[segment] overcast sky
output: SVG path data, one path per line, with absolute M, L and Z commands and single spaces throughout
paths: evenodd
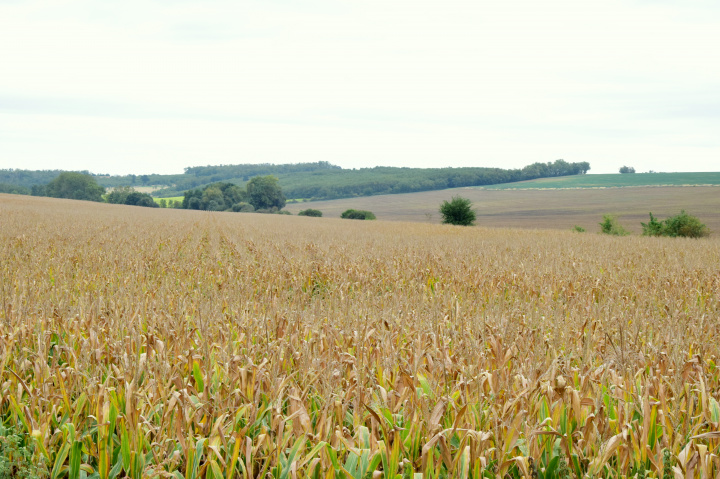
M 210 164 L 328 162 L 347 168 L 380 166 L 482 166 L 511 168 L 559 159 L 590 162 L 592 173 L 610 173 L 627 164 L 639 171 L 720 171 L 720 3 L 716 0 L 500 0 L 123 0 L 0 0 L 0 168 L 86 169 L 96 173 L 181 173 L 184 167 Z

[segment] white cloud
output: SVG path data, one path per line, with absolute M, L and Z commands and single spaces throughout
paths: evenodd
M 704 1 L 550 1 L 339 1 L 130 1 L 119 3 L 65 0 L 0 2 L 0 135 L 0 167 L 77 168 L 111 172 L 178 172 L 190 165 L 264 161 L 275 163 L 325 160 L 348 167 L 384 165 L 427 166 L 521 166 L 536 161 L 590 161 L 594 172 L 613 172 L 622 164 L 634 164 L 638 170 L 715 170 L 720 144 L 716 134 L 720 125 L 720 6 Z

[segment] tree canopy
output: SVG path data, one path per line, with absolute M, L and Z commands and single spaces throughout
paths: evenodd
M 473 225 L 476 219 L 476 215 L 472 208 L 472 204 L 469 199 L 458 196 L 454 196 L 450 202 L 444 201 L 440 207 L 440 212 L 443 218 L 443 224 L 449 224 L 467 226 Z
M 286 199 L 279 184 L 278 178 L 274 176 L 269 175 L 267 176 L 258 176 L 249 180 L 246 186 L 248 201 L 257 210 L 275 209 L 280 210 L 286 205 Z
M 87 174 L 76 172 L 63 172 L 56 178 L 46 185 L 44 189 L 44 195 L 51 197 L 102 202 L 105 188 L 99 185 L 93 176 Z
M 244 189 L 232 183 L 225 182 L 215 183 L 202 188 L 185 191 L 182 207 L 186 209 L 194 209 L 212 211 L 225 211 L 246 212 L 259 210 L 263 211 L 268 210 L 276 211 L 281 209 L 285 206 L 286 200 L 275 176 L 261 176 L 250 179 Z

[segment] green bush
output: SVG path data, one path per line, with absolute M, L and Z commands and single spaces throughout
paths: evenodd
M 606 234 L 618 236 L 626 236 L 630 234 L 630 233 L 617 223 L 617 218 L 611 215 L 604 215 L 603 220 L 600 224 L 601 229 L 601 233 Z
M 298 217 L 299 216 L 322 217 L 322 213 L 320 210 L 314 209 L 304 209 L 306 210 L 302 210 L 298 213 Z
M 348 209 L 341 214 L 341 218 L 346 219 L 371 220 L 375 220 L 376 216 L 370 211 L 360 210 Z
M 573 231 L 581 233 L 586 232 L 585 228 L 584 228 L 580 226 L 576 225 L 573 227 Z
M 454 196 L 450 202 L 444 201 L 440 208 L 440 212 L 443 218 L 443 223 L 457 225 L 470 226 L 474 224 L 476 217 L 475 213 L 472 209 L 472 204 L 470 200 L 459 196 Z
M 235 203 L 232 207 L 232 211 L 235 212 L 254 212 L 255 208 L 250 204 L 245 202 L 237 202 L 239 203 Z
M 665 236 L 665 226 L 662 221 L 658 221 L 650 211 L 649 215 L 651 220 L 647 223 L 641 223 L 643 236 Z
M 16 478 L 35 479 L 40 479 L 48 477 L 48 471 L 42 458 L 38 459 L 31 437 L 24 433 L 18 433 L 11 429 L 6 429 L 0 421 L 0 479 L 12 479 Z
M 644 236 L 651 236 L 684 237 L 697 238 L 709 236 L 710 233 L 706 225 L 702 224 L 698 218 L 688 214 L 683 209 L 680 214 L 669 218 L 663 221 L 658 221 L 650 212 L 650 222 L 641 224 Z

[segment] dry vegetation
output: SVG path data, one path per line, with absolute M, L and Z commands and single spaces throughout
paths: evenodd
M 720 477 L 720 373 L 717 364 L 720 353 L 720 243 L 715 239 L 618 238 L 566 232 L 512 230 L 150 209 L 37 198 L 0 196 L 0 418 L 3 426 L 35 444 L 33 463 L 46 464 L 49 476 L 221 478 L 462 477 Z

